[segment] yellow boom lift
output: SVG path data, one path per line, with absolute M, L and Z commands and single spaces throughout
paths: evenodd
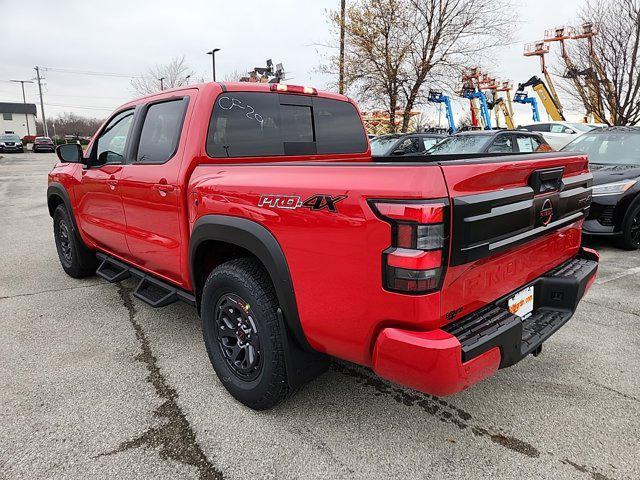
M 543 105 L 550 118 L 555 121 L 564 121 L 565 119 L 560 106 L 551 92 L 540 78 L 535 75 L 525 82 L 520 84 L 519 85 L 515 95 L 515 100 L 519 103 L 526 103 L 520 100 L 522 97 L 526 98 L 525 88 L 530 86 L 535 91 Z
M 541 73 L 543 74 L 546 81 L 546 85 L 541 82 L 545 90 L 544 94 L 551 99 L 554 105 L 553 105 L 552 109 L 558 111 L 560 116 L 562 116 L 561 120 L 565 119 L 562 115 L 563 108 L 551 77 L 546 66 L 545 55 L 549 53 L 550 47 L 546 40 L 540 40 L 525 45 L 524 50 L 524 57 L 538 56 L 540 60 Z M 552 114 L 547 110 L 550 116 L 555 120 L 560 120 L 559 118 L 553 118 Z M 541 97 L 543 104 L 545 103 Z
M 607 76 L 603 66 L 595 52 L 593 41 L 593 37 L 598 34 L 592 22 L 584 22 L 581 27 L 581 32 L 573 35 L 572 39 L 576 40 L 587 39 L 589 56 L 591 62 L 592 70 L 588 78 L 589 95 L 591 101 L 591 105 L 598 105 L 601 112 L 604 110 L 598 86 L 599 81 L 603 83 L 605 94 L 610 99 L 615 98 L 615 90 L 614 86 Z M 615 108 L 615 102 L 609 102 L 609 106 Z
M 561 26 L 545 31 L 545 43 L 557 42 L 561 44 L 561 55 L 566 65 L 565 78 L 571 79 L 586 110 L 587 118 L 592 117 L 594 121 L 602 123 L 604 121 L 593 108 L 594 105 L 600 105 L 601 99 L 598 92 L 597 85 L 597 76 L 595 76 L 595 71 L 591 68 L 584 70 L 578 70 L 570 58 L 566 48 L 565 42 L 570 39 L 583 38 L 591 38 L 596 32 L 592 31 L 587 34 L 576 34 L 573 28 L 568 26 Z M 586 80 L 587 88 L 581 83 L 580 76 L 585 76 Z
M 499 85 L 495 79 L 484 73 L 479 79 L 479 88 L 482 90 L 487 90 L 491 92 L 490 98 L 492 99 L 487 101 L 489 109 L 493 109 L 496 121 L 496 126 L 500 128 L 500 113 L 503 116 L 507 129 L 515 129 L 512 114 L 504 99 L 497 94 L 498 91 L 508 91 L 510 90 L 509 82 L 503 82 Z M 509 88 L 505 89 L 505 83 L 506 83 Z
M 501 112 L 504 119 L 507 129 L 515 129 L 515 126 L 513 108 L 510 93 L 513 88 L 513 85 L 511 81 L 494 82 L 495 84 L 493 105 L 496 109 L 496 121 L 499 126 L 498 116 L 498 112 Z M 506 92 L 506 102 L 503 96 L 497 96 L 499 92 Z

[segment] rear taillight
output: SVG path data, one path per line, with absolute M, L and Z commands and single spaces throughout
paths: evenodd
M 372 208 L 376 215 L 391 225 L 392 233 L 391 246 L 383 251 L 383 272 L 385 288 L 392 291 L 415 294 L 424 294 L 440 288 L 446 264 L 446 250 L 448 235 L 447 223 L 448 213 L 448 200 L 439 199 L 426 201 L 391 200 L 371 201 Z

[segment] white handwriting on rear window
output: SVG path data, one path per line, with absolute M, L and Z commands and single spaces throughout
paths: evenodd
M 249 104 L 244 104 L 241 100 L 224 95 L 219 97 L 218 102 L 219 107 L 224 110 L 231 110 L 234 108 L 242 109 L 243 110 L 247 110 L 246 117 L 253 120 L 257 121 L 260 125 L 262 127 L 264 121 L 262 116 L 260 114 L 256 113 L 254 108 Z

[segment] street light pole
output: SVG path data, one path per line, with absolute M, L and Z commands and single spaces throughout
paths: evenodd
M 159 78 L 161 91 L 164 90 L 164 86 L 163 82 L 165 79 L 165 77 L 161 77 L 163 78 Z
M 213 80 L 214 82 L 216 81 L 216 77 L 215 58 L 215 53 L 221 50 L 220 48 L 216 48 L 206 53 L 212 56 L 212 66 Z
M 21 83 L 23 97 L 23 101 L 25 113 L 25 118 L 27 130 L 27 136 L 31 136 L 30 135 L 29 121 L 26 107 L 26 100 L 24 84 L 27 83 L 33 83 L 33 81 L 25 80 L 11 80 L 12 81 L 10 82 Z

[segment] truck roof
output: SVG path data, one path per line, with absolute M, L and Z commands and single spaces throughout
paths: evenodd
M 239 92 L 271 92 L 271 86 L 277 84 L 245 82 L 206 82 L 202 83 L 192 84 L 164 90 L 151 94 L 135 98 L 119 106 L 116 110 L 129 105 L 135 104 L 148 99 L 152 99 L 158 96 L 165 95 L 168 93 L 185 91 L 194 89 L 203 90 L 202 91 L 220 88 L 224 91 Z M 353 103 L 347 96 L 336 93 L 318 90 L 314 86 L 315 94 L 302 94 L 294 92 L 279 92 L 305 96 L 314 96 L 344 101 Z M 283 84 L 286 85 L 296 85 L 294 84 Z

